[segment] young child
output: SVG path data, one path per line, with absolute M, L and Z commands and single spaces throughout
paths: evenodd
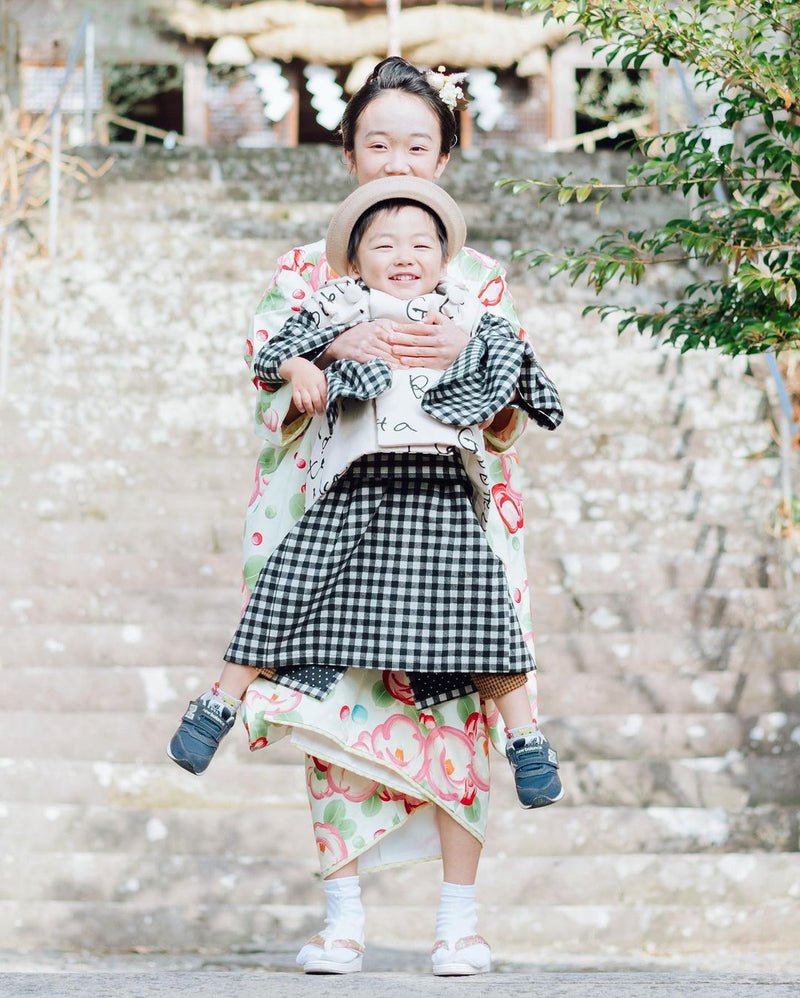
M 482 428 L 512 401 L 544 425 L 555 426 L 562 416 L 557 392 L 536 361 L 529 346 L 515 336 L 510 326 L 446 280 L 447 260 L 463 246 L 467 228 L 458 206 L 440 187 L 415 177 L 374 180 L 353 192 L 337 210 L 329 228 L 326 249 L 333 270 L 350 275 L 324 286 L 260 353 L 256 363 L 257 376 L 268 383 L 290 382 L 295 409 L 315 417 L 319 459 L 310 465 L 326 466 L 325 484 L 306 491 L 306 503 L 324 502 L 327 491 L 364 455 L 379 453 L 430 455 L 459 454 L 470 476 L 477 519 L 490 497 L 482 495 Z M 341 668 L 332 661 L 297 667 L 305 659 L 292 640 L 276 634 L 287 622 L 264 624 L 267 603 L 274 618 L 283 612 L 290 624 L 297 608 L 290 597 L 282 609 L 274 609 L 280 584 L 270 580 L 276 552 L 263 571 L 226 656 L 224 671 L 212 689 L 191 703 L 168 747 L 168 755 L 188 772 L 203 773 L 233 721 L 247 687 L 259 674 L 318 696 L 325 696 Z M 496 671 L 479 672 L 463 669 L 405 669 L 418 706 L 429 705 L 457 691 L 475 689 L 494 700 L 507 728 L 506 750 L 522 807 L 530 808 L 552 804 L 563 796 L 556 753 L 538 729 L 526 690 L 526 674 L 533 666 L 511 607 L 506 659 Z M 472 334 L 470 342 L 446 373 L 417 368 L 401 371 L 378 359 L 365 364 L 337 360 L 323 372 L 314 361 L 338 333 L 364 318 L 434 319 L 442 314 Z M 293 530 L 304 530 L 305 516 Z

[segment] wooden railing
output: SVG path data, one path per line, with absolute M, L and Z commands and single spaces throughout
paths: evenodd
M 96 118 L 97 136 L 101 144 L 108 145 L 110 141 L 109 132 L 109 125 L 115 125 L 134 132 L 134 146 L 144 146 L 147 136 L 158 139 L 168 148 L 187 143 L 187 139 L 175 131 L 167 130 L 150 125 L 110 112 L 99 112 Z

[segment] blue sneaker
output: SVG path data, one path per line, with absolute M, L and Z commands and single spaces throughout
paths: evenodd
M 541 732 L 507 740 L 506 754 L 514 774 L 516 790 L 522 808 L 535 808 L 547 806 L 560 800 L 565 792 L 558 774 L 558 755 Z
M 223 706 L 220 713 L 209 708 L 207 701 L 201 698 L 190 702 L 179 727 L 168 744 L 167 753 L 170 758 L 184 769 L 193 774 L 199 774 L 205 771 L 218 748 L 222 739 L 234 725 L 236 716 L 235 711 Z

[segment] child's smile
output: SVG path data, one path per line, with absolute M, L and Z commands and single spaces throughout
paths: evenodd
M 378 213 L 366 229 L 357 251 L 357 265 L 353 270 L 370 289 L 380 290 L 405 301 L 434 291 L 444 273 L 445 263 L 434 220 L 428 212 L 416 206 L 408 205 L 398 209 Z

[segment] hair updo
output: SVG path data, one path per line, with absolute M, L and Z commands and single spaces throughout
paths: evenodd
M 427 104 L 439 121 L 441 137 L 440 155 L 448 154 L 456 142 L 456 120 L 453 112 L 441 99 L 438 93 L 428 82 L 424 73 L 399 56 L 391 56 L 379 63 L 362 86 L 352 96 L 347 104 L 341 120 L 340 131 L 344 150 L 351 153 L 354 149 L 355 131 L 361 115 L 368 105 L 385 91 L 396 91 L 406 93 L 419 98 Z

